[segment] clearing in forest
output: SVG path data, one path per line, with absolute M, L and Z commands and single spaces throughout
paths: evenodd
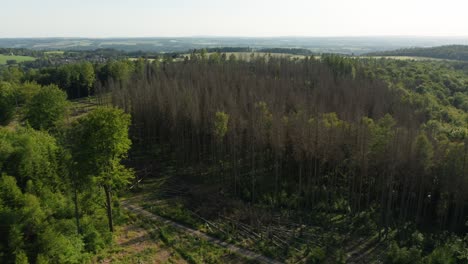
M 166 245 L 160 240 L 156 238 L 149 232 L 134 222 L 124 226 L 119 227 L 116 233 L 115 245 L 113 247 L 106 250 L 93 259 L 92 263 L 162 263 L 173 263 L 182 264 L 187 263 L 176 251 Z
M 6 62 L 12 60 L 12 61 L 16 61 L 16 63 L 18 63 L 28 61 L 32 61 L 37 60 L 33 57 L 28 56 L 24 56 L 8 55 L 0 54 L 0 65 L 4 65 L 8 63 Z

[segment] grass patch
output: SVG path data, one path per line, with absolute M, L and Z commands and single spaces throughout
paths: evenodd
M 147 230 L 151 230 L 151 237 L 158 239 L 164 243 L 168 247 L 176 251 L 183 259 L 189 263 L 197 264 L 206 263 L 256 263 L 229 252 L 229 250 L 192 235 L 179 230 L 171 226 L 155 221 L 146 220 L 139 223 Z
M 64 53 L 64 51 L 57 50 L 55 51 L 48 51 L 44 52 L 44 54 L 48 54 L 59 55 L 63 55 Z
M 199 228 L 204 224 L 200 220 L 196 218 L 185 208 L 183 204 L 176 200 L 174 201 L 161 201 L 157 203 L 147 203 L 143 205 L 145 209 L 153 213 L 164 217 L 184 224 L 191 227 L 195 228 Z
M 12 60 L 16 61 L 16 63 L 19 63 L 27 61 L 32 61 L 36 60 L 36 58 L 28 56 L 24 56 L 8 55 L 0 54 L 0 65 L 4 65 L 7 64 L 7 61 Z
M 145 229 L 142 221 L 135 216 L 130 215 L 127 225 L 118 226 L 114 234 L 114 241 L 112 245 L 102 250 L 98 254 L 85 263 L 160 263 L 187 263 L 183 258 L 175 249 L 168 247 L 164 241 L 160 239 L 159 235 L 154 233 L 154 228 Z

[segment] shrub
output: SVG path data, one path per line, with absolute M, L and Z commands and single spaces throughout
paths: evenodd
M 421 250 L 418 249 L 413 247 L 408 249 L 409 248 L 404 247 L 400 248 L 396 242 L 392 242 L 390 246 L 388 251 L 387 254 L 385 261 L 386 264 L 414 264 L 421 263 Z
M 326 256 L 325 251 L 323 248 L 319 247 L 314 247 L 316 248 L 312 248 L 307 258 L 307 263 L 310 264 L 316 264 L 323 263 L 325 259 Z
M 431 264 L 452 264 L 457 263 L 455 258 L 454 256 L 454 252 L 447 246 L 441 246 L 443 247 L 438 247 L 432 251 L 432 253 L 426 257 L 424 263 Z

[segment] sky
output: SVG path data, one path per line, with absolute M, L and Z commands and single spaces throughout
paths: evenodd
M 235 36 L 258 37 L 283 36 L 468 36 L 468 0 L 298 0 L 0 0 L 0 7 L 2 11 L 0 18 L 0 38 L 27 37 L 90 37 L 94 38 L 117 37 L 172 37 L 195 36 Z

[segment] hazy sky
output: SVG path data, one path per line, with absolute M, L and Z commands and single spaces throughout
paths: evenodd
M 468 0 L 310 0 L 0 0 L 1 15 L 0 20 L 0 37 L 153 37 L 162 36 L 198 36 L 202 35 L 219 36 L 349 36 L 382 35 L 454 36 L 468 36 Z

